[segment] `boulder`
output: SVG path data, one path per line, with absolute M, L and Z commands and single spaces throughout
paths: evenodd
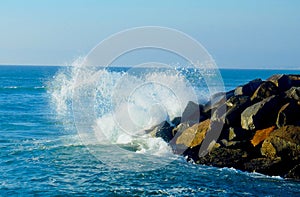
M 267 81 L 273 82 L 279 89 L 281 91 L 285 91 L 291 88 L 292 86 L 292 84 L 288 76 L 288 75 L 281 74 L 278 74 L 274 75 L 267 79 Z
M 290 80 L 292 86 L 299 87 L 300 85 L 300 75 L 295 75 L 291 74 L 289 75 L 288 76 L 289 80 Z
M 251 101 L 256 102 L 258 102 L 273 95 L 275 95 L 279 94 L 279 89 L 273 82 L 269 81 L 265 81 L 258 87 L 254 93 L 251 98 Z
M 267 79 L 267 81 L 271 81 L 272 82 L 281 90 L 279 91 L 285 91 L 289 89 L 294 86 L 297 87 L 299 87 L 300 85 L 300 75 L 290 75 L 280 74 L 276 74 Z
M 227 97 L 226 94 L 228 93 L 222 93 L 224 92 L 220 93 L 219 93 L 212 96 L 208 102 L 204 105 L 203 110 L 204 114 L 205 114 L 209 117 L 210 117 L 214 110 L 222 105 L 226 102 Z
M 239 86 L 235 89 L 234 94 L 235 95 L 252 96 L 253 94 L 256 90 L 262 83 L 262 80 L 260 79 L 256 79 L 254 80 L 253 80 L 242 86 Z
M 178 126 L 181 122 L 181 117 L 175 117 L 171 122 L 172 126 L 174 127 Z
M 247 96 L 236 96 L 232 97 L 226 102 L 228 109 L 226 113 L 225 119 L 225 123 L 233 127 L 240 127 L 241 125 L 241 114 L 245 109 L 251 105 L 251 102 L 249 97 Z
M 208 130 L 209 130 L 210 126 L 210 120 L 208 119 L 204 121 L 194 125 L 193 126 L 188 128 L 182 132 L 177 135 L 176 134 L 175 140 L 176 138 L 176 145 L 184 145 L 185 147 L 192 148 L 201 144 L 205 137 Z
M 150 134 L 151 136 L 156 137 L 161 137 L 164 141 L 169 142 L 173 137 L 172 131 L 174 127 L 173 127 L 166 121 L 164 121 L 158 125 L 155 126 L 150 129 L 145 131 L 145 132 Z
M 284 93 L 286 98 L 292 99 L 298 101 L 300 101 L 300 87 L 292 87 Z
M 287 171 L 286 167 L 282 161 L 280 157 L 276 157 L 278 158 L 269 159 L 271 158 L 256 158 L 252 159 L 249 161 L 244 163 L 244 168 L 246 171 L 264 173 L 262 174 L 270 175 L 274 175 L 279 176 L 277 175 L 283 176 Z
M 261 150 L 261 154 L 269 158 L 281 157 L 282 159 L 290 161 L 300 161 L 300 126 L 297 126 L 289 125 L 280 128 L 272 132 L 265 140 L 262 145 Z
M 191 101 L 189 101 L 185 109 L 182 114 L 181 121 L 182 122 L 186 122 L 190 124 L 191 125 L 198 123 L 199 123 L 199 121 L 206 119 L 203 112 L 203 106 L 195 103 Z
M 214 113 L 212 115 L 211 120 L 214 121 L 218 121 L 222 122 L 227 125 L 229 125 L 234 127 L 235 126 L 239 127 L 241 125 L 240 122 L 240 115 L 244 109 L 245 109 L 250 106 L 251 102 L 250 103 L 250 98 L 247 96 L 233 96 L 227 100 L 224 104 L 215 109 Z
M 243 129 L 250 130 L 254 130 L 266 128 L 271 126 L 275 124 L 278 112 L 281 106 L 282 100 L 279 96 L 271 96 L 257 103 L 252 105 L 244 110 L 241 115 L 241 125 Z
M 232 149 L 224 147 L 217 147 L 213 149 L 208 154 L 203 157 L 199 157 L 199 158 L 196 162 L 196 163 L 201 164 L 210 165 L 218 167 L 231 167 L 239 169 L 243 168 L 243 164 L 247 159 L 248 156 L 246 151 L 244 151 L 241 149 Z
M 298 102 L 292 100 L 291 102 L 287 103 L 281 107 L 278 113 L 277 119 L 276 122 L 277 127 L 281 127 L 287 125 L 293 124 L 295 125 L 299 125 L 300 119 L 299 115 L 300 113 L 300 106 L 298 103 Z
M 251 141 L 251 142 L 254 147 L 256 146 L 266 139 L 270 134 L 270 133 L 274 131 L 275 127 L 276 126 L 271 126 L 273 127 L 265 128 L 267 129 L 257 130 L 254 136 Z

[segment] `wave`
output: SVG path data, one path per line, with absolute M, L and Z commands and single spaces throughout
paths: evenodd
M 209 94 L 207 89 L 203 88 L 200 92 L 198 87 L 203 86 L 204 81 L 195 69 L 184 69 L 152 63 L 145 65 L 139 65 L 139 67 L 125 68 L 115 68 L 111 67 L 107 68 L 85 67 L 76 64 L 72 67 L 64 68 L 57 73 L 49 83 L 47 90 L 51 97 L 51 102 L 59 119 L 64 120 L 67 124 L 74 120 L 78 133 L 84 145 L 94 148 L 94 145 L 105 145 L 110 144 L 112 149 L 117 149 L 119 156 L 131 152 L 167 158 L 174 157 L 171 149 L 167 143 L 160 138 L 155 138 L 150 135 L 145 133 L 145 131 L 164 121 L 170 122 L 175 118 L 180 116 L 189 101 L 197 102 Z

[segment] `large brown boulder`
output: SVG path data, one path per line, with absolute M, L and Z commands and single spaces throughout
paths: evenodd
M 176 145 L 183 145 L 186 147 L 192 148 L 201 144 L 205 137 L 208 130 L 209 130 L 210 126 L 210 120 L 208 119 L 204 121 L 194 125 L 193 126 L 188 128 L 182 132 L 177 135 L 176 136 L 176 142 L 175 140 Z
M 263 143 L 261 149 L 261 154 L 269 158 L 281 157 L 282 159 L 286 160 L 295 161 L 299 161 L 300 159 L 300 126 L 297 126 L 289 125 L 280 128 L 272 132 L 266 139 Z
M 271 96 L 257 103 L 252 105 L 244 110 L 241 115 L 241 125 L 243 129 L 250 130 L 256 130 L 266 128 L 275 125 L 276 120 L 278 112 L 281 106 L 282 101 L 281 97 L 277 96 Z
M 253 80 L 242 86 L 238 86 L 235 90 L 234 93 L 235 95 L 252 96 L 253 94 L 256 90 L 262 83 L 262 80 L 260 79 L 256 79 L 254 80 Z

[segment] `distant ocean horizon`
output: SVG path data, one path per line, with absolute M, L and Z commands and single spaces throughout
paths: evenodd
M 121 96 L 117 97 L 122 89 L 121 85 L 136 84 L 158 80 L 168 83 L 170 89 L 178 90 L 183 80 L 176 78 L 173 72 L 165 73 L 159 70 L 149 74 L 141 70 L 133 70 L 134 77 L 124 74 L 132 68 L 124 67 L 112 67 L 100 73 L 97 82 L 96 101 L 94 106 L 98 120 L 83 120 L 83 122 L 92 122 L 97 123 L 112 142 L 134 154 L 134 158 L 125 162 L 118 161 L 118 155 L 114 155 L 114 150 L 102 151 L 108 149 L 105 144 L 93 144 L 88 148 L 81 138 L 74 122 L 74 89 L 78 74 L 89 76 L 87 71 L 79 71 L 68 66 L 48 66 L 0 65 L 0 178 L 0 196 L 12 196 L 44 195 L 48 196 L 63 195 L 82 196 L 86 195 L 95 196 L 233 196 L 297 196 L 300 192 L 300 183 L 278 177 L 272 177 L 256 173 L 243 172 L 232 168 L 217 168 L 209 166 L 197 165 L 186 161 L 184 157 L 173 155 L 163 140 L 143 139 L 133 139 L 122 134 L 118 129 L 109 115 L 111 111 L 116 110 L 111 104 L 112 100 L 122 102 Z M 300 70 L 280 69 L 269 69 L 219 68 L 226 92 L 253 79 L 260 78 L 264 80 L 274 74 L 300 74 Z M 195 88 L 196 95 L 200 97 L 208 93 L 205 89 L 205 82 L 194 70 L 185 70 L 180 77 L 187 78 L 191 87 Z M 164 100 L 166 108 L 170 107 L 170 117 L 177 116 L 179 112 L 171 99 L 179 92 L 167 91 L 155 98 Z M 138 116 L 131 114 L 134 121 L 147 122 L 143 116 L 144 112 L 136 102 L 133 107 Z M 139 91 L 147 90 L 151 91 L 152 86 L 145 86 L 131 96 L 144 105 L 148 104 L 146 99 L 137 100 L 143 95 Z M 154 168 L 140 156 L 148 153 L 158 167 L 151 170 L 146 169 Z M 137 163 L 147 170 L 132 170 L 131 166 Z M 101 154 L 96 156 L 90 153 L 91 148 L 98 150 Z M 78 89 L 77 94 L 84 96 L 86 91 Z M 160 111 L 156 111 L 157 118 L 162 117 Z M 111 158 L 113 162 L 108 163 L 105 158 Z M 122 124 L 122 115 L 117 120 Z M 171 162 L 166 162 L 166 158 L 171 159 Z

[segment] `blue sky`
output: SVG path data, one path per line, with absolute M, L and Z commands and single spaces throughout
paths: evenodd
M 174 28 L 186 33 L 202 43 L 213 57 L 219 67 L 262 68 L 300 68 L 300 1 L 294 0 L 254 0 L 250 1 L 236 0 L 208 0 L 204 1 L 198 0 L 183 1 L 169 0 L 153 0 L 149 1 L 135 0 L 129 1 L 113 0 L 109 1 L 93 0 L 28 0 L 24 1 L 18 0 L 2 0 L 0 4 L 0 64 L 21 64 L 64 65 L 69 64 L 80 56 L 84 56 L 99 42 L 112 34 L 128 28 L 140 26 L 161 26 Z

